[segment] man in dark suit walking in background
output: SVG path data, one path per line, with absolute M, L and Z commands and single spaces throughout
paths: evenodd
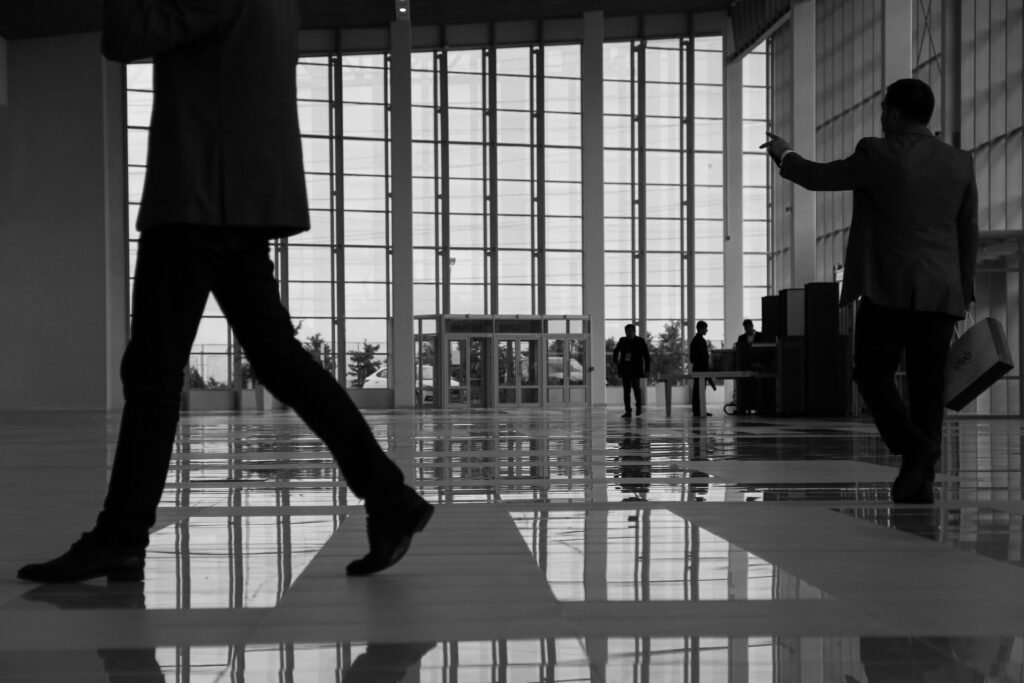
M 142 578 L 148 536 L 165 483 L 177 427 L 184 368 L 210 292 L 214 295 L 262 383 L 280 400 L 292 407 L 331 451 L 352 491 L 365 501 L 370 552 L 347 566 L 349 575 L 365 575 L 385 569 L 403 557 L 414 533 L 425 528 L 433 507 L 404 483 L 402 471 L 383 453 L 366 421 L 345 391 L 302 347 L 281 301 L 268 241 L 310 229 L 296 101 L 299 17 L 295 0 L 104 0 L 102 50 L 107 58 L 121 62 L 153 57 L 154 95 L 147 171 L 137 226 L 141 233 L 136 266 L 131 337 L 121 364 L 125 403 L 108 492 L 95 526 L 58 559 L 21 568 L 19 578 L 43 582 Z
M 635 396 L 636 412 L 638 416 L 642 415 L 643 404 L 641 379 L 647 376 L 650 369 L 650 356 L 646 341 L 635 334 L 635 325 L 627 324 L 624 329 L 626 336 L 620 338 L 613 351 L 612 361 L 617 364 L 618 372 L 623 384 L 623 395 L 625 411 L 622 417 L 628 418 L 632 416 L 630 397 L 631 390 Z
M 976 185 L 971 155 L 938 140 L 927 126 L 934 109 L 934 95 L 927 84 L 917 79 L 901 79 L 889 85 L 882 103 L 881 124 L 884 138 L 863 138 L 848 158 L 820 164 L 800 157 L 785 140 L 769 133 L 770 140 L 763 145 L 780 168 L 781 176 L 811 191 L 854 190 L 853 215 L 847 247 L 841 306 L 860 299 L 856 321 L 854 351 L 854 378 L 884 442 L 893 453 L 901 455 L 901 468 L 890 492 L 895 503 L 932 503 L 935 466 L 941 454 L 944 366 L 954 327 L 974 298 L 974 277 L 978 238 Z M 893 378 L 905 350 L 909 409 L 902 403 Z

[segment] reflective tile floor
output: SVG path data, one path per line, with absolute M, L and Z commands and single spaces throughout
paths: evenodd
M 343 566 L 366 551 L 365 514 L 317 440 L 290 413 L 185 415 L 142 583 L 36 586 L 13 578 L 19 565 L 61 554 L 92 522 L 102 498 L 116 431 L 116 414 L 0 413 L 0 681 L 161 681 L 530 682 L 534 681 L 864 683 L 1021 681 L 1024 677 L 1024 509 L 1021 467 L 1024 422 L 1017 420 L 949 420 L 936 506 L 894 506 L 887 501 L 895 464 L 867 421 L 719 416 L 696 422 L 684 412 L 622 420 L 617 408 L 503 411 L 371 411 L 367 415 L 381 443 L 438 511 L 401 565 L 373 578 L 347 578 Z

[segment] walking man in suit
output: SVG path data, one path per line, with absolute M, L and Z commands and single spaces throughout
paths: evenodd
M 131 337 L 121 367 L 125 404 L 108 492 L 95 526 L 58 559 L 21 568 L 19 578 L 43 582 L 142 578 L 148 536 L 164 486 L 177 427 L 184 368 L 209 294 L 213 293 L 263 384 L 279 399 L 293 408 L 330 450 L 353 492 L 365 501 L 370 552 L 347 566 L 350 575 L 365 575 L 385 569 L 403 557 L 414 533 L 425 528 L 433 507 L 403 482 L 403 473 L 383 452 L 366 422 L 343 388 L 295 340 L 290 314 L 281 303 L 268 241 L 310 229 L 296 101 L 299 18 L 297 0 L 104 0 L 102 50 L 107 59 L 122 62 L 153 58 L 154 98 L 147 171 L 137 226 L 141 233 L 136 267 Z
M 848 158 L 822 164 L 800 157 L 783 138 L 770 134 L 764 146 L 784 177 L 811 191 L 854 190 L 853 215 L 847 248 L 841 306 L 860 299 L 856 321 L 854 351 L 854 378 L 888 449 L 901 456 L 901 468 L 891 490 L 894 503 L 932 503 L 935 466 L 941 454 L 945 362 L 955 323 L 974 300 L 974 277 L 978 238 L 976 185 L 971 155 L 938 140 L 927 126 L 934 108 L 934 95 L 927 84 L 917 79 L 900 79 L 889 85 L 882 103 L 881 122 L 884 138 L 863 138 Z M 909 408 L 903 405 L 893 378 L 905 350 Z
M 619 375 L 622 380 L 625 411 L 622 417 L 627 418 L 632 416 L 630 394 L 631 390 L 635 396 L 636 410 L 637 417 L 642 415 L 643 403 L 641 381 L 647 374 L 650 368 L 650 356 L 646 341 L 635 334 L 635 325 L 627 324 L 624 329 L 626 336 L 620 338 L 613 351 L 612 359 L 617 365 Z

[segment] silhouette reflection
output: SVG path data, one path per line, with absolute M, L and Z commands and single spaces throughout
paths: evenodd
M 618 488 L 625 494 L 629 495 L 623 501 L 646 501 L 650 488 L 651 466 L 651 457 L 649 452 L 643 452 L 643 442 L 638 434 L 627 431 L 619 442 L 618 469 L 613 475 L 620 478 L 621 482 Z
M 343 683 L 398 683 L 406 679 L 407 674 L 422 658 L 427 653 L 436 646 L 437 642 L 404 644 L 394 643 L 381 644 L 369 643 L 366 650 L 355 659 L 351 666 L 343 672 L 342 679 Z
M 1015 678 L 987 677 L 985 672 L 1006 671 L 1009 665 L 1014 643 L 1013 638 L 924 637 L 890 638 L 864 637 L 860 639 L 860 652 L 866 678 L 865 683 L 896 683 L 919 682 L 981 683 L 988 680 L 1016 680 Z M 942 542 L 943 510 L 932 507 L 908 507 L 895 506 L 887 511 L 889 527 L 929 540 Z M 859 679 L 847 675 L 847 683 L 860 683 Z
M 106 585 L 84 584 L 43 584 L 21 596 L 22 601 L 51 605 L 63 610 L 145 610 L 146 602 L 143 581 L 130 582 L 111 582 Z M 97 653 L 108 681 L 140 683 L 162 682 L 166 679 L 156 656 L 156 647 L 138 647 L 134 648 L 98 648 Z

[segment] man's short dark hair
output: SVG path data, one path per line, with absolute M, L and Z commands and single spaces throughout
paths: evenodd
M 751 319 L 744 319 L 742 322 L 742 326 L 745 327 L 753 327 L 753 323 Z
M 702 327 L 707 328 L 708 326 L 706 322 L 702 320 L 696 323 L 696 328 L 700 328 Z
M 930 87 L 923 80 L 908 78 L 895 81 L 887 87 L 883 103 L 887 107 L 900 111 L 901 116 L 911 119 L 921 124 L 927 124 L 932 116 L 935 106 L 935 97 Z
M 627 324 L 624 329 L 627 331 L 628 331 L 631 329 L 635 330 L 635 325 L 631 324 Z

